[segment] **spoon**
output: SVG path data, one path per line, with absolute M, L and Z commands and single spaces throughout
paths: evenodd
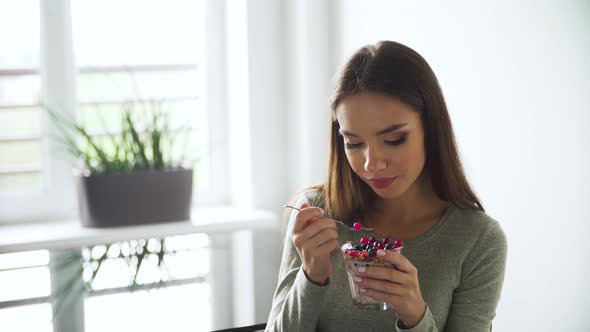
M 372 228 L 367 228 L 363 226 L 359 229 L 354 229 L 356 228 L 351 227 L 341 221 L 335 220 L 334 221 L 342 225 L 350 230 L 355 231 L 363 230 L 364 231 L 371 231 L 374 229 Z M 295 210 L 300 211 L 300 208 L 288 205 L 282 205 L 286 208 L 294 209 Z

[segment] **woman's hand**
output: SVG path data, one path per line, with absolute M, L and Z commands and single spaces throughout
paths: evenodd
M 379 250 L 377 254 L 384 260 L 390 263 L 395 267 L 394 269 L 383 267 L 366 267 L 365 272 L 359 272 L 358 276 L 354 281 L 360 286 L 362 294 L 377 300 L 389 303 L 391 305 L 397 316 L 404 324 L 407 329 L 416 326 L 421 320 L 426 310 L 426 304 L 422 297 L 419 284 L 417 270 L 407 258 L 400 254 L 392 251 Z
M 292 233 L 293 244 L 295 246 L 302 261 L 304 271 L 308 279 L 312 282 L 318 285 L 325 285 L 331 273 L 332 269 L 330 261 L 330 254 L 339 248 L 337 227 L 333 219 L 319 219 L 324 216 L 324 211 L 320 208 L 316 207 L 312 207 L 308 204 L 304 203 L 297 214 Z

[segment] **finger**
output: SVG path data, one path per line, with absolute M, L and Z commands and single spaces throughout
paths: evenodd
M 320 232 L 313 237 L 308 240 L 308 241 L 309 242 L 304 245 L 306 248 L 313 249 L 319 247 L 323 244 L 329 241 L 338 239 L 338 235 L 337 230 L 336 230 L 332 228 L 325 228 Z
M 401 284 L 394 283 L 387 281 L 379 280 L 368 278 L 362 278 L 356 277 L 355 281 L 361 288 L 370 289 L 378 291 L 395 295 L 402 295 L 404 292 L 404 286 L 400 285 Z
M 312 223 L 308 226 L 303 229 L 302 232 L 305 238 L 311 238 L 322 231 L 327 228 L 331 228 L 332 229 L 337 230 L 337 227 L 335 223 L 332 219 L 326 219 L 320 218 Z
M 338 250 L 340 247 L 338 242 L 335 238 L 321 245 L 317 248 L 318 252 L 318 255 L 325 256 L 323 255 L 327 256 L 334 251 Z
M 393 268 L 387 267 L 367 267 L 365 272 L 358 272 L 359 277 L 372 279 L 383 280 L 400 284 L 406 284 L 410 278 L 407 272 L 397 270 Z
M 324 216 L 319 216 L 321 217 L 314 217 L 306 221 L 305 224 L 304 228 L 314 223 L 315 223 L 315 221 L 322 219 L 331 219 Z
M 318 207 L 304 207 L 297 213 L 293 229 L 293 233 L 298 233 L 302 231 L 305 227 L 305 222 L 313 218 L 318 218 L 324 216 L 324 210 Z
M 397 306 L 400 302 L 401 298 L 399 295 L 396 295 L 372 289 L 362 288 L 360 288 L 359 292 L 363 295 L 371 298 L 378 301 L 386 302 L 392 305 L 394 311 L 396 310 Z
M 313 217 L 315 218 L 312 218 L 306 221 L 304 225 L 304 229 L 314 222 L 320 218 L 317 217 Z
M 389 263 L 395 266 L 398 270 L 410 273 L 416 272 L 417 271 L 413 264 L 404 256 L 401 254 L 391 250 L 383 250 L 381 249 L 377 251 L 377 255 L 384 260 Z

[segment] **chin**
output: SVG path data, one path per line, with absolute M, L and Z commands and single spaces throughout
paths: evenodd
M 390 199 L 396 199 L 400 197 L 405 193 L 407 188 L 400 186 L 399 179 L 392 186 L 380 189 L 379 188 L 375 188 L 368 184 L 373 191 L 376 195 L 383 199 L 389 200 Z
M 396 199 L 402 196 L 403 194 L 403 192 L 399 192 L 394 190 L 386 190 L 388 191 L 377 189 L 373 189 L 376 195 L 383 199 L 389 200 L 392 199 Z

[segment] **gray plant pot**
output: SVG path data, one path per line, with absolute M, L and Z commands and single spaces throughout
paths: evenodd
M 167 170 L 155 170 L 87 176 L 79 175 L 77 181 L 77 185 L 79 204 L 79 211 L 82 225 L 86 227 L 106 227 L 158 223 L 190 220 L 193 169 L 169 169 Z

